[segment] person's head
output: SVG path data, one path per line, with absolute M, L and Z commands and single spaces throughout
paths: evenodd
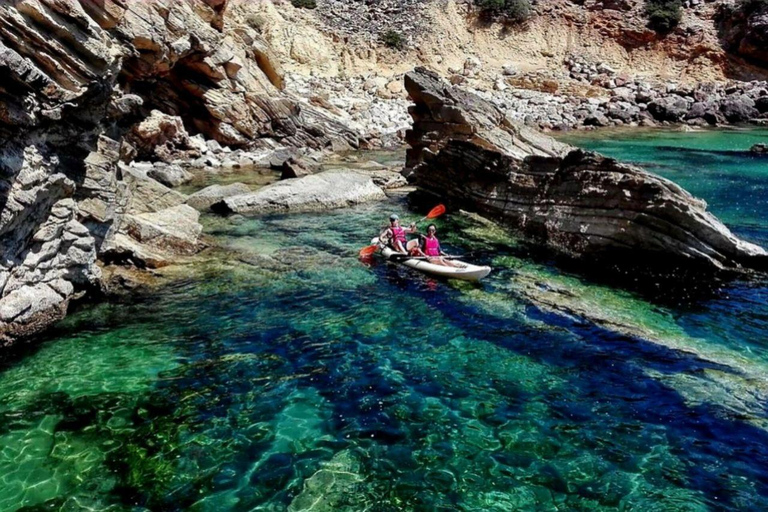
M 399 216 L 396 214 L 392 214 L 389 219 L 390 221 L 391 226 L 397 226 L 399 223 Z
M 435 236 L 436 234 L 436 229 L 437 229 L 435 224 L 430 224 L 427 228 L 427 234 L 430 236 Z

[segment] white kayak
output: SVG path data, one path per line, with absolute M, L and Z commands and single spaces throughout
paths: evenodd
M 396 262 L 403 265 L 420 271 L 428 274 L 446 278 L 463 280 L 468 281 L 477 281 L 484 278 L 491 272 L 491 268 L 487 266 L 478 266 L 455 260 L 450 260 L 458 266 L 454 267 L 431 263 L 428 260 L 415 258 L 408 259 L 404 258 L 403 259 L 397 258 Z M 394 255 L 402 255 L 385 245 L 381 250 L 381 254 L 389 260 Z M 377 238 L 372 241 L 372 245 L 379 243 Z

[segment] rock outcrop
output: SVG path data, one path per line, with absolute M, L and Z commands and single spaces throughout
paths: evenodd
M 326 172 L 278 182 L 263 188 L 253 193 L 228 197 L 212 206 L 213 210 L 222 213 L 259 214 L 274 213 L 293 213 L 341 208 L 375 200 L 381 200 L 387 198 L 382 189 L 375 185 L 371 177 L 352 171 L 326 171 Z
M 432 72 L 419 68 L 405 76 L 406 87 L 415 104 L 410 111 L 415 123 L 407 136 L 409 145 L 406 166 L 411 181 L 421 189 L 469 209 L 473 209 L 514 229 L 528 239 L 569 255 L 614 261 L 626 260 L 668 267 L 683 265 L 711 269 L 766 268 L 768 256 L 762 248 L 738 239 L 717 219 L 706 211 L 706 204 L 671 182 L 634 166 L 623 164 L 595 153 L 575 149 L 513 122 L 497 108 L 476 96 L 449 85 Z
M 728 50 L 741 57 L 763 66 L 768 66 L 768 3 L 760 0 L 738 2 L 734 4 L 722 4 L 719 16 L 719 28 L 721 38 Z
M 303 105 L 284 92 L 280 67 L 257 31 L 242 25 L 225 26 L 226 0 L 156 0 L 144 2 L 65 0 L 16 0 L 0 3 L 0 212 L 0 338 L 5 344 L 38 331 L 65 314 L 69 301 L 101 285 L 97 259 L 146 266 L 160 266 L 199 249 L 197 211 L 183 204 L 186 197 L 164 186 L 179 184 L 189 177 L 175 169 L 124 165 L 136 159 L 169 163 L 204 153 L 206 138 L 227 146 L 268 152 L 280 147 L 345 148 L 358 145 L 355 134 L 311 105 Z
M 250 189 L 246 184 L 240 183 L 234 183 L 227 185 L 212 185 L 192 194 L 187 199 L 185 203 L 199 211 L 208 211 L 212 205 L 227 197 L 246 194 L 250 193 Z

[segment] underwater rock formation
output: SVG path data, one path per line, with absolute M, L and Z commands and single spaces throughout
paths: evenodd
M 655 266 L 696 265 L 710 269 L 766 268 L 768 256 L 762 248 L 737 238 L 715 217 L 706 211 L 706 204 L 670 181 L 631 165 L 571 147 L 508 119 L 498 108 L 476 96 L 448 84 L 435 74 L 421 67 L 405 76 L 405 85 L 415 104 L 410 110 L 414 123 L 406 138 L 411 147 L 407 152 L 406 170 L 409 180 L 422 190 L 478 212 L 516 230 L 530 240 L 571 256 L 633 261 Z

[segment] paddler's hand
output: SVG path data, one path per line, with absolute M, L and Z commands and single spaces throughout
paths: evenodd
M 417 228 L 416 223 L 412 223 L 410 226 L 410 229 L 415 232 L 416 230 L 417 232 Z

